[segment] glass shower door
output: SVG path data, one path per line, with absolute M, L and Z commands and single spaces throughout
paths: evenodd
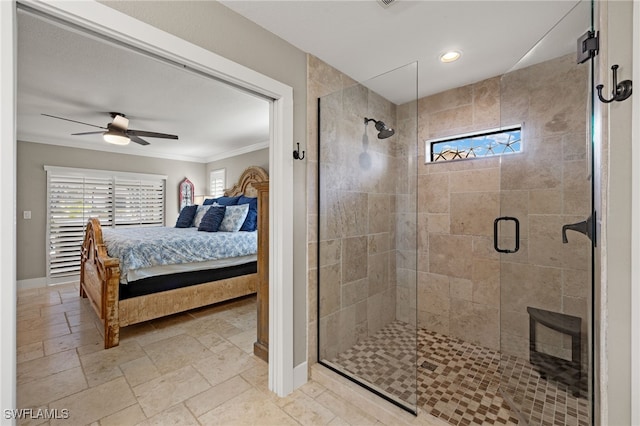
M 590 238 L 592 204 L 591 121 L 591 63 L 576 64 L 576 53 L 554 55 L 554 47 L 568 44 L 575 47 L 576 40 L 591 28 L 591 1 L 582 1 L 555 27 L 508 73 L 501 78 L 501 126 L 521 126 L 521 152 L 502 156 L 500 167 L 500 215 L 495 224 L 495 245 L 500 257 L 500 364 L 501 392 L 512 408 L 527 424 L 590 424 L 590 410 L 592 291 L 592 242 Z
M 344 75 L 342 80 L 351 82 L 341 89 L 320 98 L 318 102 L 318 248 L 317 252 L 318 312 L 318 358 L 319 362 L 407 410 L 416 412 L 417 402 L 416 352 L 417 220 L 416 210 L 417 102 L 417 64 L 411 64 L 357 85 Z

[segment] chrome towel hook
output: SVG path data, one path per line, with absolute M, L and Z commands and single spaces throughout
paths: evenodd
M 596 86 L 597 93 L 600 100 L 604 103 L 610 103 L 614 101 L 623 101 L 627 99 L 631 96 L 632 92 L 632 80 L 625 80 L 617 84 L 617 70 L 620 66 L 616 64 L 611 67 L 611 69 L 613 72 L 613 81 L 612 98 L 608 100 L 602 97 L 602 90 L 604 86 L 601 84 Z

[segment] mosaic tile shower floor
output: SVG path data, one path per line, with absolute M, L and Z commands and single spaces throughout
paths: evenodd
M 384 392 L 410 404 L 415 404 L 414 386 L 417 382 L 418 404 L 431 414 L 455 425 L 486 424 L 512 425 L 521 424 L 518 415 L 511 410 L 499 390 L 502 370 L 504 392 L 521 410 L 520 416 L 530 425 L 589 425 L 589 410 L 586 399 L 574 397 L 566 386 L 542 379 L 527 361 L 467 342 L 422 329 L 417 332 L 417 377 L 415 377 L 416 345 L 416 334 L 412 327 L 397 320 L 381 330 L 375 335 L 359 343 L 329 362 L 366 380 Z

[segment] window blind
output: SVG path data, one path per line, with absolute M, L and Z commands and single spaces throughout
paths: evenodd
M 48 210 L 47 214 L 48 244 L 48 261 L 47 276 L 49 283 L 63 281 L 65 277 L 71 277 L 79 274 L 81 246 L 87 221 L 92 217 L 99 217 L 102 227 L 135 226 L 164 226 L 165 196 L 165 176 L 154 178 L 143 174 L 139 179 L 132 173 L 123 178 L 109 172 L 58 168 L 47 168 Z
M 210 193 L 215 199 L 224 195 L 225 185 L 226 184 L 225 180 L 226 170 L 224 169 L 220 169 L 211 171 L 210 176 Z

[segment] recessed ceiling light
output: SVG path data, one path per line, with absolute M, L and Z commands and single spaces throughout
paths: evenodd
M 449 51 L 445 53 L 443 53 L 440 57 L 440 61 L 444 63 L 448 63 L 453 62 L 459 59 L 461 55 L 462 54 L 458 51 Z

